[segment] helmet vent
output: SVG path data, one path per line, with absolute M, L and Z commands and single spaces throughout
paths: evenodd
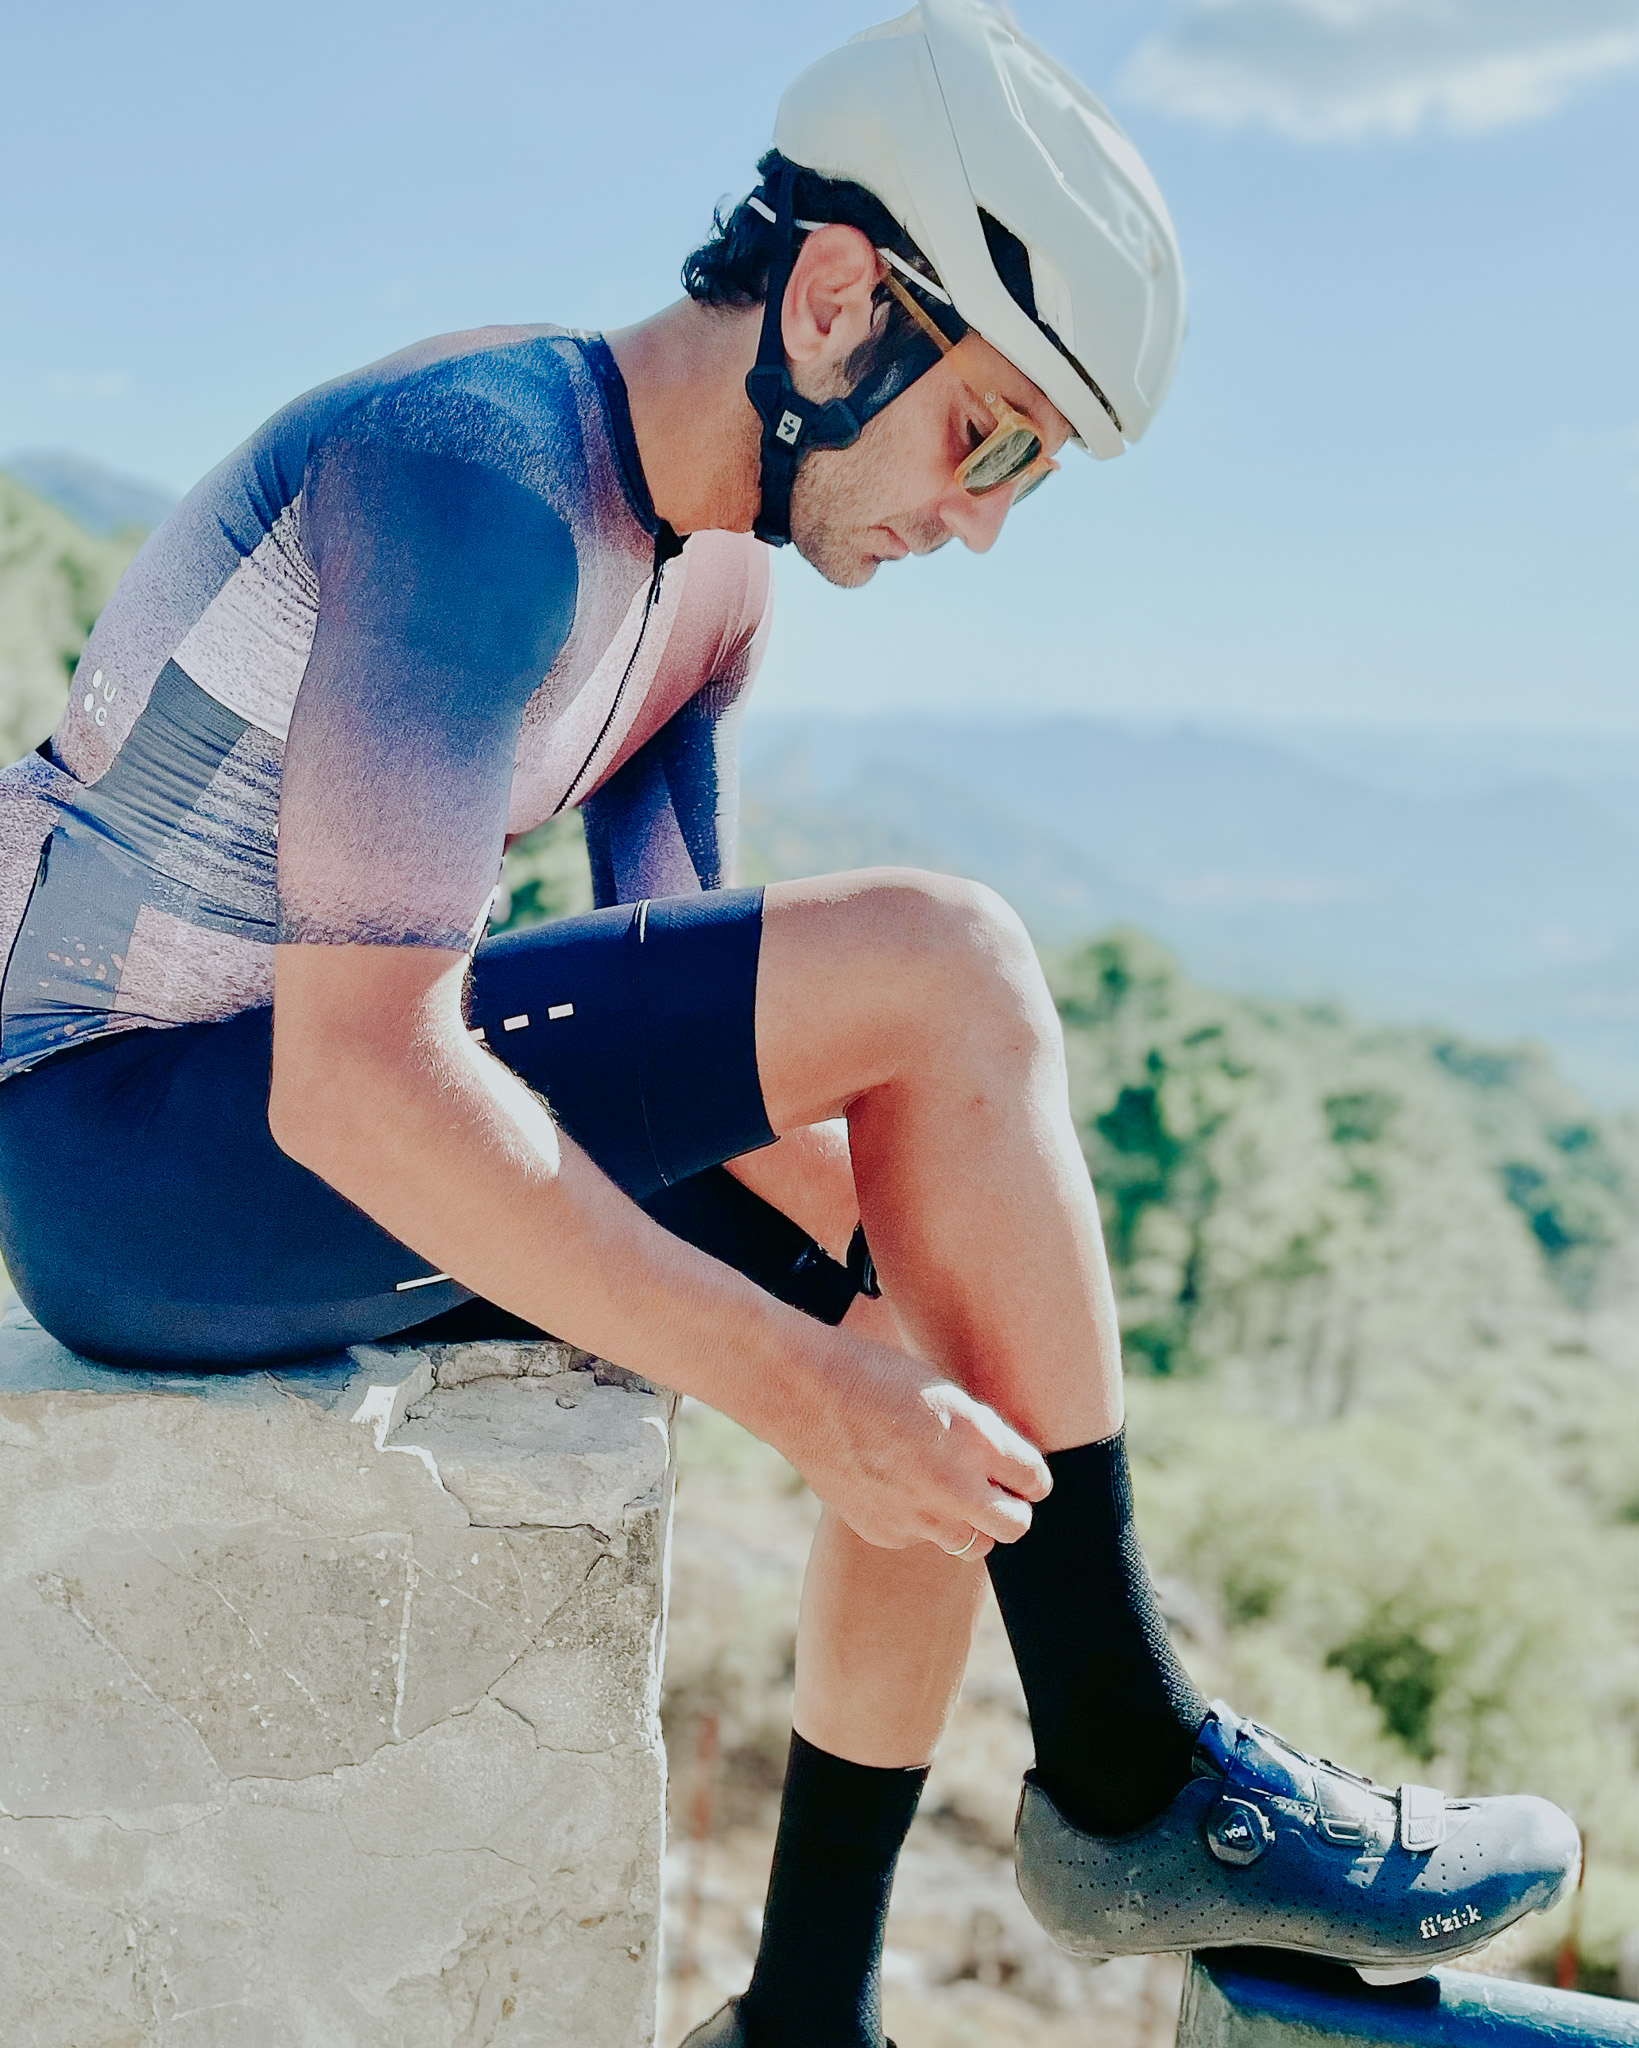
M 1061 337 L 1039 311 L 1029 252 L 1022 240 L 981 206 L 978 212 L 993 265 L 1009 295 L 1071 366 L 1098 401 L 1119 433 L 1123 430 L 1118 413 L 1097 383 Z M 1062 292 L 1062 280 L 1053 279 Z

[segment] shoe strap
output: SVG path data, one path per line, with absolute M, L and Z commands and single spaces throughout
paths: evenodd
M 1402 1784 L 1397 1791 L 1399 1814 L 1399 1840 L 1401 1848 L 1409 1853 L 1426 1854 L 1439 1847 L 1445 1838 L 1446 1824 L 1446 1796 L 1438 1789 L 1412 1784 Z
M 1197 1737 L 1196 1768 L 1221 1778 L 1230 1787 L 1279 1796 L 1314 1797 L 1314 1787 L 1299 1785 L 1291 1776 L 1286 1757 L 1299 1767 L 1307 1765 L 1318 1774 L 1334 1767 L 1290 1749 L 1283 1741 L 1236 1715 L 1223 1701 L 1213 1701 L 1209 1715 Z M 1444 1793 L 1433 1787 L 1406 1783 L 1394 1795 L 1398 1810 L 1398 1838 L 1401 1848 L 1409 1854 L 1426 1855 L 1439 1847 L 1446 1837 L 1447 1803 Z M 1386 1798 L 1388 1791 L 1369 1780 L 1356 1779 L 1363 1787 Z M 1243 1737 L 1258 1745 L 1254 1756 L 1241 1753 Z

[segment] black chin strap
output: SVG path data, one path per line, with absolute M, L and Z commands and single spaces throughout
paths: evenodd
M 790 381 L 781 335 L 783 299 L 795 258 L 796 231 L 793 224 L 794 178 L 784 167 L 772 175 L 765 188 L 775 211 L 775 249 L 770 263 L 756 364 L 746 376 L 746 392 L 762 421 L 761 456 L 761 504 L 753 529 L 755 536 L 777 547 L 789 542 L 790 497 L 800 457 L 811 447 L 846 448 L 856 441 L 864 423 L 844 400 L 831 400 L 819 406 L 798 394 Z
M 843 449 L 853 445 L 871 418 L 939 359 L 940 350 L 919 334 L 845 399 L 812 402 L 799 394 L 791 383 L 783 345 L 782 324 L 783 300 L 796 255 L 797 232 L 793 218 L 795 177 L 787 166 L 771 173 L 764 186 L 774 214 L 775 246 L 769 269 L 757 358 L 745 381 L 747 394 L 762 423 L 760 508 L 752 529 L 758 538 L 776 547 L 790 541 L 790 502 L 796 472 L 804 455 L 812 448 Z

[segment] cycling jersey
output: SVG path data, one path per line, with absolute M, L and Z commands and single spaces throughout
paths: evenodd
M 725 880 L 734 823 L 733 714 L 760 656 L 769 591 L 766 549 L 748 535 L 696 534 L 673 561 L 644 483 L 620 371 L 598 337 L 538 327 L 488 330 L 423 343 L 296 400 L 202 482 L 142 548 L 90 637 L 62 720 L 48 745 L 0 775 L 0 1081 L 75 1043 L 120 1030 L 221 1020 L 270 1003 L 274 942 L 410 944 L 470 950 L 483 930 L 505 841 L 566 807 L 583 806 L 598 902 L 687 893 Z

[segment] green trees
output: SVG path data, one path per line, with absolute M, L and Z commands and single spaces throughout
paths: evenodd
M 1381 1774 L 1472 1789 L 1534 1788 L 1571 1806 L 1590 1833 L 1590 1911 L 1596 1951 L 1639 1915 L 1639 1330 L 1632 1312 L 1639 1229 L 1639 1148 L 1629 1124 L 1590 1116 L 1534 1051 L 1475 1048 L 1433 1031 L 1366 1026 L 1329 1011 L 1198 990 L 1144 936 L 1118 933 L 1054 962 L 1078 1123 L 1101 1203 L 1121 1307 L 1142 1528 L 1201 1680 L 1304 1744 Z
M 61 712 L 69 680 L 91 626 L 141 539 L 137 533 L 100 540 L 6 474 L 0 471 L 0 764 L 13 761 L 48 734 Z
M 490 932 L 513 931 L 560 916 L 576 914 L 592 907 L 591 879 L 579 813 L 552 818 L 515 841 L 505 854 L 500 890 L 491 915 Z

